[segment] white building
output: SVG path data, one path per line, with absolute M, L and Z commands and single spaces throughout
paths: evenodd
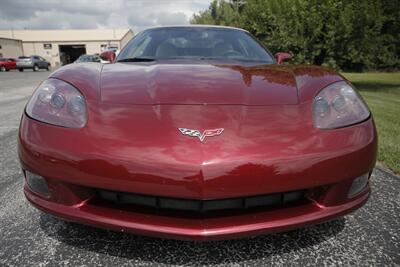
M 15 39 L 22 40 L 22 54 L 26 56 L 33 55 L 37 55 L 42 57 L 49 61 L 53 66 L 57 66 L 66 64 L 72 62 L 82 54 L 94 54 L 101 53 L 105 48 L 110 47 L 120 49 L 135 35 L 131 29 L 61 29 L 59 30 L 0 30 L 0 38 Z M 8 55 L 3 53 L 3 57 L 20 56 Z
M 19 56 L 23 55 L 23 48 L 22 41 L 20 40 L 8 38 L 1 38 L 0 36 L 0 57 L 15 58 Z

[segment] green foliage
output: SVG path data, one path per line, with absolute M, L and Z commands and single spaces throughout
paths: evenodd
M 239 27 L 241 26 L 240 20 L 241 18 L 239 13 L 240 5 L 239 1 L 232 1 L 228 2 L 222 1 L 213 1 L 207 10 L 194 15 L 192 19 L 192 23 L 199 24 L 210 24 L 230 26 Z
M 400 69 L 399 55 L 400 51 L 400 25 L 398 17 L 400 13 L 400 5 L 395 1 L 387 0 L 247 0 L 225 1 L 221 0 L 213 0 L 208 9 L 193 16 L 191 23 L 198 24 L 207 24 L 226 25 L 243 28 L 249 31 L 265 44 L 272 52 L 287 51 L 295 54 L 295 63 L 305 63 L 330 66 L 338 69 L 358 71 L 377 69 Z

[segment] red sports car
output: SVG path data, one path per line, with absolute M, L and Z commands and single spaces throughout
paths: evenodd
M 276 59 L 246 31 L 234 28 L 205 26 L 155 27 L 137 34 L 123 49 L 112 64 L 72 64 L 59 69 L 38 87 L 26 107 L 19 129 L 19 155 L 26 182 L 24 192 L 29 202 L 43 211 L 72 221 L 116 230 L 160 237 L 201 240 L 224 239 L 288 230 L 331 220 L 355 210 L 366 202 L 370 194 L 369 179 L 375 164 L 377 151 L 377 136 L 371 113 L 353 86 L 333 70 L 317 66 L 278 64 L 291 56 L 285 53 L 278 53 Z
M 16 69 L 16 60 L 12 58 L 0 58 L 0 71 L 5 72 L 3 71 L 8 71 L 12 69 Z

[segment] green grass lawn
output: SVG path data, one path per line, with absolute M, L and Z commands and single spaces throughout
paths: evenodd
M 372 111 L 378 132 L 378 137 L 379 149 L 378 160 L 385 166 L 397 174 L 400 174 L 400 72 L 395 73 L 343 73 L 344 76 L 353 83 L 366 101 Z

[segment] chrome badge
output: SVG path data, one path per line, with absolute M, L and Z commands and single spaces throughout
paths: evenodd
M 224 130 L 224 128 L 213 129 L 211 130 L 206 130 L 202 133 L 198 130 L 183 128 L 178 128 L 180 132 L 184 135 L 187 135 L 193 137 L 198 137 L 201 142 L 203 142 L 206 137 L 210 137 L 220 135 Z

